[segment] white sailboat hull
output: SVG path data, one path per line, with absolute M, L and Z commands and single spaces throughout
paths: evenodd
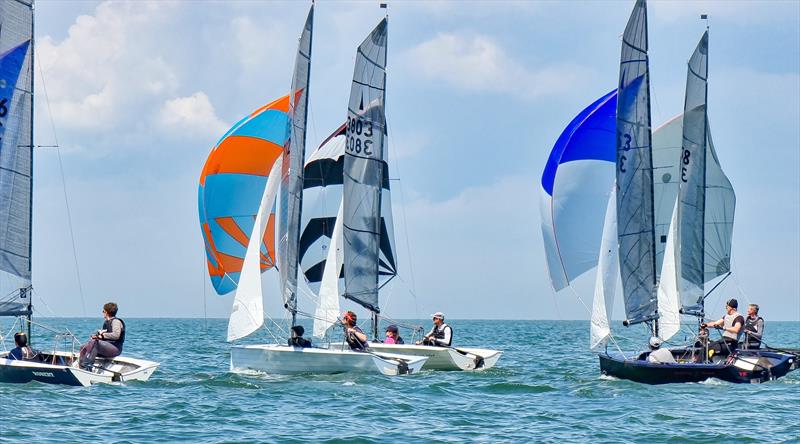
M 104 383 L 118 383 L 130 381 L 147 381 L 160 364 L 156 362 L 120 356 L 112 359 L 97 358 L 94 371 L 89 371 L 78 368 L 78 354 L 62 352 L 47 354 L 46 362 L 12 360 L 6 359 L 7 354 L 0 354 L 0 382 L 13 383 L 24 383 L 35 381 L 46 383 L 77 386 L 87 386 Z
M 378 352 L 385 352 L 404 355 L 411 355 L 424 356 L 428 358 L 423 367 L 424 369 L 439 370 L 445 370 L 482 371 L 493 367 L 502 355 L 502 351 L 478 348 L 462 347 L 457 348 L 406 344 L 396 344 L 370 343 L 370 348 Z
M 411 374 L 419 372 L 428 357 L 403 354 L 359 352 L 332 347 L 328 349 L 318 348 L 303 348 L 274 344 L 252 345 L 232 346 L 231 351 L 231 372 L 257 371 L 272 374 L 305 374 L 368 373 L 380 373 L 386 375 Z

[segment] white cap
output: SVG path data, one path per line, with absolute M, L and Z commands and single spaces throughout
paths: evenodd
M 655 349 L 660 347 L 662 343 L 661 339 L 655 336 L 654 336 L 649 339 L 649 343 L 650 347 Z
M 443 313 L 441 312 L 437 312 L 431 315 L 432 318 L 439 318 L 443 320 L 444 320 L 445 317 Z

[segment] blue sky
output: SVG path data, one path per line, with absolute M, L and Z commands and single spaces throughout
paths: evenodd
M 538 215 L 539 180 L 548 152 L 563 128 L 579 110 L 616 86 L 620 40 L 632 1 L 467 2 L 390 2 L 387 104 L 392 176 L 400 179 L 393 192 L 400 276 L 383 301 L 384 311 L 395 317 L 424 317 L 439 309 L 452 318 L 583 319 L 589 315 L 571 291 L 553 294 L 546 272 Z M 296 42 L 308 8 L 306 2 L 41 2 L 37 2 L 36 47 L 44 83 L 37 69 L 37 144 L 54 143 L 43 85 L 47 90 L 64 169 L 87 316 L 98 316 L 102 302 L 117 299 L 125 316 L 203 316 L 204 306 L 209 316 L 226 317 L 233 298 L 216 296 L 207 279 L 196 207 L 197 179 L 210 148 L 232 122 L 289 90 Z M 682 111 L 687 60 L 705 28 L 698 14 L 709 13 L 711 23 L 709 114 L 716 149 L 738 195 L 733 252 L 734 276 L 710 302 L 709 314 L 722 314 L 721 301 L 728 297 L 761 304 L 766 319 L 800 320 L 800 2 L 714 2 L 652 1 L 649 5 L 653 121 L 657 125 Z M 383 15 L 376 2 L 321 1 L 317 5 L 313 53 L 308 152 L 344 120 L 356 47 Z M 83 316 L 56 150 L 43 148 L 35 153 L 34 282 L 43 315 Z M 273 273 L 265 278 L 267 312 L 282 315 Z M 576 283 L 576 293 L 590 304 L 590 276 Z

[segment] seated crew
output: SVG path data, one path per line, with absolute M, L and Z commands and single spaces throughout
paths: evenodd
M 706 355 L 707 357 L 709 342 L 709 332 L 707 328 L 701 326 L 698 331 L 696 343 L 695 341 L 694 346 L 697 350 L 693 353 L 693 362 L 699 363 L 704 361 Z
M 709 346 L 709 354 L 728 355 L 737 349 L 739 338 L 743 330 L 744 320 L 743 316 L 736 311 L 738 307 L 738 303 L 736 299 L 730 299 L 726 304 L 726 310 L 727 314 L 719 320 L 701 325 L 701 327 L 714 327 L 723 330 L 721 339 L 710 343 Z
M 652 363 L 661 364 L 674 363 L 676 362 L 670 350 L 664 348 L 660 348 L 662 343 L 661 339 L 654 336 L 650 338 L 649 343 L 650 352 L 647 358 L 648 363 Z
M 764 326 L 764 321 L 762 317 L 758 316 L 759 308 L 758 304 L 750 304 L 748 308 L 748 315 L 745 319 L 744 330 L 745 337 L 744 344 L 744 349 L 759 349 L 761 346 L 761 341 L 763 336 Z
M 13 360 L 18 360 L 29 361 L 34 359 L 38 353 L 33 350 L 28 344 L 28 340 L 27 335 L 23 332 L 19 332 L 14 335 L 14 339 L 16 347 L 9 352 L 6 359 Z
M 436 346 L 450 347 L 452 343 L 452 329 L 448 324 L 444 323 L 444 314 L 441 312 L 437 312 L 431 316 L 434 324 L 430 332 L 420 341 L 416 343 L 418 344 Z
M 118 307 L 116 303 L 110 302 L 103 306 L 104 323 L 101 330 L 91 336 L 89 341 L 80 349 L 80 358 L 79 363 L 81 368 L 85 370 L 91 370 L 97 356 L 109 358 L 113 358 L 121 354 L 126 333 L 126 329 L 124 321 L 116 317 Z
M 399 334 L 399 330 L 396 325 L 392 324 L 386 328 L 386 337 L 384 343 L 389 344 L 404 344 L 404 340 Z
M 357 325 L 357 315 L 351 311 L 346 311 L 341 319 L 345 332 L 345 340 L 353 351 L 365 351 L 369 349 L 367 336 Z
M 291 328 L 291 337 L 288 341 L 288 345 L 296 347 L 305 348 L 312 347 L 312 344 L 310 340 L 303 338 L 304 331 L 304 327 L 300 325 L 296 325 Z

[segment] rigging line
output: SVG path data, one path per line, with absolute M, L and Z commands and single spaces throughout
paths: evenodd
M 207 284 L 205 280 L 205 275 L 207 266 L 206 261 L 205 255 L 201 255 L 202 260 L 201 273 L 202 292 L 203 304 L 204 326 L 204 331 L 207 335 L 208 331 L 207 310 Z M 203 245 L 203 253 L 205 253 L 205 245 Z
M 36 296 L 37 300 L 41 302 L 50 313 L 54 318 L 56 315 L 54 311 L 51 308 L 46 302 L 44 297 L 42 297 L 39 293 L 32 289 L 33 296 Z M 38 306 L 38 301 L 37 303 L 37 308 Z M 36 310 L 38 313 L 38 308 Z
M 38 64 L 42 86 L 45 97 L 45 101 L 52 132 L 55 143 L 58 160 L 59 168 L 62 184 L 67 215 L 67 223 L 69 231 L 76 274 L 83 316 L 86 317 L 87 314 L 85 301 L 80 274 L 80 270 L 78 261 L 71 215 L 64 172 L 62 157 L 57 134 L 52 113 L 44 75 L 41 64 Z
M 400 171 L 398 157 L 394 152 L 393 146 L 390 145 L 390 139 L 387 135 L 386 141 L 390 156 L 392 156 L 392 162 L 398 175 L 397 182 L 399 186 L 404 233 L 407 252 L 409 275 L 410 273 L 411 288 L 410 292 L 413 298 L 415 307 L 415 317 L 419 319 L 419 306 L 416 294 L 416 288 L 415 277 L 413 267 L 413 262 L 410 243 L 410 239 L 406 214 L 406 202 L 404 192 L 403 182 L 398 178 L 402 176 Z M 386 118 L 387 127 L 392 126 L 392 124 L 388 117 Z M 401 281 L 403 281 L 402 276 L 400 276 Z
M 573 294 L 578 300 L 585 309 L 590 316 L 590 324 L 591 322 L 591 316 L 592 312 L 584 302 L 580 296 L 570 284 L 568 287 Z M 623 358 L 627 359 L 627 358 L 622 350 L 611 332 L 610 325 L 610 321 L 609 322 L 609 338 L 623 357 Z M 608 315 L 609 319 L 610 319 L 610 315 Z

